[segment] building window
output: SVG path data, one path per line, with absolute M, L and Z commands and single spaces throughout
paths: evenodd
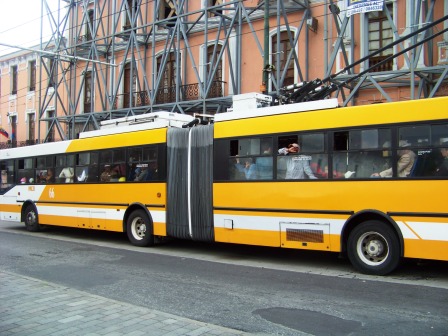
M 35 91 L 36 87 L 36 60 L 31 60 L 28 65 L 29 77 L 29 91 Z
M 88 22 L 87 21 L 85 27 L 86 37 L 86 41 L 91 41 L 93 37 L 92 31 L 93 33 L 94 29 L 94 10 L 89 10 L 87 14 Z
M 30 113 L 29 115 L 28 113 L 28 139 L 27 141 L 29 145 L 34 144 L 35 134 L 35 115 L 34 113 Z
M 55 132 L 54 127 L 52 127 L 54 116 L 55 118 L 55 111 L 48 111 L 47 113 L 49 121 L 47 123 L 48 132 L 47 137 L 47 142 L 54 142 L 55 140 Z
M 84 113 L 92 112 L 92 73 L 91 71 L 87 71 L 84 76 Z
M 286 71 L 283 83 L 279 85 L 284 86 L 290 85 L 295 83 L 295 72 L 294 59 L 292 56 L 288 64 L 287 63 L 288 58 L 290 53 L 292 49 L 290 41 L 288 35 L 288 31 L 283 31 L 278 34 L 274 34 L 271 39 L 272 51 L 272 60 L 271 64 L 275 64 L 276 68 L 280 69 L 282 75 Z M 277 59 L 279 59 L 280 64 L 276 64 Z
M 51 87 L 55 87 L 57 82 L 57 62 L 54 61 L 54 59 L 50 59 L 48 65 L 48 72 L 49 82 L 48 86 Z
M 218 6 L 222 5 L 224 1 L 222 0 L 207 0 L 207 7 L 211 7 Z M 208 17 L 213 17 L 218 16 L 222 14 L 222 10 L 221 8 L 217 8 L 208 12 Z
M 140 0 L 127 0 L 127 8 L 123 9 L 125 17 L 125 23 L 123 28 L 126 29 L 132 28 L 131 27 L 135 17 L 137 16 L 138 8 L 138 1 Z
M 173 51 L 168 54 L 163 54 L 157 58 L 157 72 L 159 75 L 162 71 L 162 77 L 156 99 L 157 103 L 166 103 L 175 101 L 176 97 L 176 73 L 177 69 L 176 64 L 176 55 Z M 162 68 L 165 57 L 167 57 L 166 61 L 165 68 Z
M 124 72 L 123 95 L 123 107 L 125 108 L 130 107 L 134 107 L 135 105 L 135 101 L 134 97 L 136 90 L 136 69 L 132 68 L 132 64 L 129 62 L 125 65 Z
M 159 20 L 172 19 L 170 18 L 174 19 L 169 21 L 165 23 L 166 26 L 173 27 L 175 24 L 175 20 L 177 16 L 176 7 L 175 9 L 174 1 L 172 0 L 162 0 L 164 1 L 160 1 L 159 10 Z
M 13 145 L 14 148 L 17 142 L 17 116 L 15 115 L 12 116 L 10 116 L 11 132 L 10 138 L 11 142 Z
M 387 46 L 393 42 L 393 32 L 391 24 L 388 20 L 385 10 L 388 10 L 392 18 L 393 12 L 393 8 L 391 4 L 385 6 L 383 11 L 370 12 L 368 15 L 368 32 L 369 36 L 368 49 L 369 54 Z M 390 46 L 378 54 L 369 58 L 369 68 L 383 61 L 389 56 L 393 55 L 393 47 Z M 371 72 L 389 71 L 393 70 L 393 61 L 392 59 L 372 69 Z
M 11 93 L 12 95 L 16 95 L 17 94 L 18 82 L 18 66 L 12 66 L 11 69 L 11 81 L 12 79 L 11 88 Z
M 208 94 L 208 97 L 211 98 L 222 97 L 223 95 L 222 89 L 223 79 L 223 72 L 222 59 L 217 63 L 217 58 L 221 52 L 223 46 L 218 44 L 215 49 L 214 45 L 207 47 L 207 61 L 208 73 L 210 74 L 214 67 L 217 66 L 215 73 L 213 78 L 212 85 Z

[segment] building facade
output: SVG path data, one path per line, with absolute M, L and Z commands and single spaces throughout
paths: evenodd
M 21 51 L 6 55 L 0 58 L 0 108 L 1 106 L 0 123 L 1 127 L 5 133 L 0 135 L 0 148 L 29 145 L 35 143 L 37 135 L 36 131 L 38 116 L 38 110 L 39 104 L 36 93 L 39 79 L 37 65 L 39 62 L 39 54 L 28 51 Z
M 53 27 L 53 36 L 39 48 L 52 53 L 19 52 L 0 58 L 1 76 L 1 126 L 10 134 L 14 134 L 16 143 L 29 143 L 33 140 L 46 141 L 74 138 L 82 131 L 98 128 L 102 120 L 163 110 L 179 113 L 221 113 L 231 107 L 233 94 L 264 91 L 282 97 L 286 86 L 300 82 L 317 80 L 318 85 L 333 85 L 332 96 L 338 98 L 341 105 L 358 105 L 448 95 L 448 31 L 448 0 L 385 0 L 382 10 L 348 15 L 350 1 L 318 0 L 272 0 L 268 1 L 246 0 L 196 0 L 188 1 L 166 0 L 59 0 L 60 11 L 44 16 Z M 33 96 L 30 73 L 34 66 L 37 78 Z M 41 0 L 44 9 L 47 0 Z

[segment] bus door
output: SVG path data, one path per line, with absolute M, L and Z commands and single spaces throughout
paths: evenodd
M 212 190 L 213 136 L 213 124 L 209 125 L 201 125 L 190 128 L 169 128 L 167 138 L 167 225 L 167 235 L 172 237 L 202 241 L 214 241 L 214 235 Z

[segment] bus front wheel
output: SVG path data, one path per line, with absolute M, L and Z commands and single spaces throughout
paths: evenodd
M 26 229 L 31 232 L 37 232 L 41 230 L 41 227 L 38 222 L 38 216 L 37 211 L 34 205 L 30 204 L 26 207 L 25 212 L 24 220 L 26 228 Z
M 154 237 L 152 233 L 152 226 L 149 218 L 147 214 L 142 210 L 133 211 L 127 220 L 127 234 L 128 238 L 133 245 L 143 247 L 150 246 L 154 245 Z
M 373 220 L 362 223 L 353 229 L 349 236 L 348 240 L 347 249 L 348 257 L 353 266 L 359 271 L 366 274 L 377 275 L 385 275 L 393 271 L 399 264 L 401 259 L 400 252 L 400 247 L 397 235 L 391 227 L 380 221 Z

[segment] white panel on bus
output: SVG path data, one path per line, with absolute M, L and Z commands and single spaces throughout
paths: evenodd
M 253 109 L 245 109 L 236 111 L 220 113 L 215 115 L 214 121 L 217 122 L 224 121 L 257 117 L 270 115 L 274 115 L 298 112 L 312 111 L 317 110 L 328 109 L 332 109 L 338 107 L 338 102 L 337 98 L 332 98 L 323 100 L 291 104 L 268 107 L 265 107 Z

